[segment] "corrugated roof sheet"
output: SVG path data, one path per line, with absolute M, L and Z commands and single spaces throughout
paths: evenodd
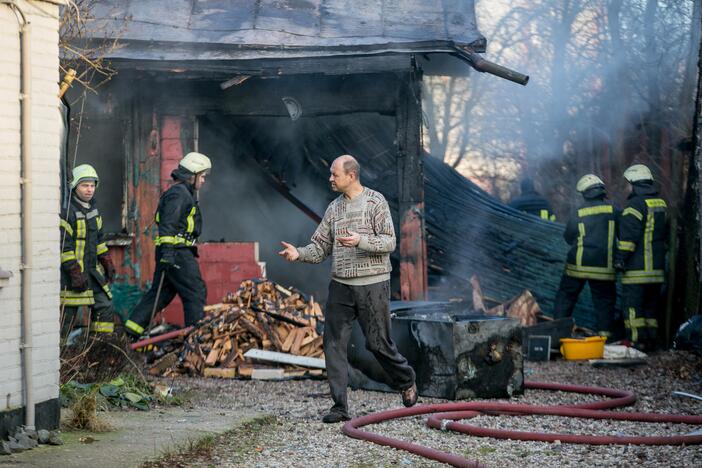
M 124 46 L 110 53 L 111 58 L 178 60 L 210 60 L 305 57 L 393 52 L 450 52 L 453 44 L 468 45 L 481 52 L 485 43 L 476 26 L 475 0 L 169 0 L 98 0 L 92 10 L 93 22 L 88 28 L 90 38 L 118 37 Z

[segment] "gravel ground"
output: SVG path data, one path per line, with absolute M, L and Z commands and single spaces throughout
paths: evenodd
M 190 390 L 195 396 L 191 404 L 216 410 L 220 408 L 254 410 L 273 415 L 262 424 L 220 438 L 208 453 L 193 455 L 180 460 L 187 466 L 313 466 L 317 467 L 406 465 L 411 466 L 437 466 L 438 463 L 401 451 L 349 438 L 341 433 L 341 424 L 322 424 L 320 418 L 331 405 L 326 380 L 272 382 L 183 378 L 167 382 L 179 390 Z M 430 429 L 425 426 L 423 416 L 382 423 L 371 427 L 374 432 L 460 455 L 493 466 L 540 466 L 544 467 L 579 466 L 702 466 L 702 449 L 698 446 L 599 446 L 501 440 L 475 437 Z M 702 359 L 686 353 L 668 351 L 651 356 L 648 365 L 629 369 L 594 369 L 589 364 L 559 360 L 546 363 L 525 363 L 526 380 L 581 384 L 632 390 L 639 396 L 635 405 L 621 410 L 702 415 L 702 402 L 670 395 L 675 390 L 702 394 Z M 532 431 L 592 434 L 649 435 L 684 434 L 699 428 L 693 426 L 576 419 L 551 416 L 484 416 L 475 417 L 469 422 L 487 427 Z M 401 406 L 400 395 L 365 391 L 351 391 L 349 395 L 350 412 L 357 416 Z M 526 394 L 509 401 L 533 404 L 569 404 L 596 400 L 601 397 L 533 390 L 527 390 Z M 441 403 L 445 400 L 420 398 L 420 404 Z

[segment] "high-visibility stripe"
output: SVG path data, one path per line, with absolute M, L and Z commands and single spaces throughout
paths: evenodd
M 639 284 L 662 283 L 665 279 L 664 270 L 653 270 L 649 271 L 639 270 L 630 270 L 624 272 L 622 276 L 622 284 Z
M 555 214 L 551 214 L 548 219 L 553 222 L 557 221 L 556 220 L 556 218 Z
M 160 221 L 160 214 L 158 211 L 155 216 L 155 222 L 158 224 Z
M 70 261 L 74 261 L 76 260 L 76 256 L 74 251 L 66 251 L 68 252 L 63 252 L 61 255 L 61 263 L 64 263 Z
M 144 332 L 144 328 L 135 322 L 131 321 L 132 320 L 127 320 L 125 324 L 125 327 L 133 331 L 138 334 L 142 334 Z
M 644 271 L 651 271 L 653 268 L 653 248 L 652 244 L 653 240 L 653 233 L 655 226 L 655 217 L 653 212 L 649 211 L 647 214 L 647 218 L 644 231 Z
M 638 342 L 638 328 L 642 328 L 646 326 L 646 318 L 637 318 L 635 308 L 631 307 L 628 310 L 628 319 L 624 319 L 624 325 L 626 329 L 630 329 L 631 333 L 631 338 L 633 342 Z
M 86 222 L 84 219 L 77 219 L 76 222 L 76 237 L 81 239 L 85 239 L 87 235 Z
M 650 208 L 667 208 L 667 204 L 666 204 L 665 200 L 659 198 L 657 199 L 646 199 L 646 205 Z
M 82 271 L 85 271 L 84 265 L 84 261 L 86 242 L 85 240 L 87 231 L 86 227 L 86 223 L 85 219 L 76 219 L 76 232 L 75 247 L 76 257 Z
M 603 267 L 590 267 L 578 266 L 567 263 L 565 273 L 570 277 L 586 279 L 592 279 L 606 281 L 614 281 L 616 278 L 616 274 L 615 269 Z
M 607 268 L 613 268 L 613 254 L 615 231 L 615 220 L 609 220 L 608 225 L 608 232 L 607 255 Z
M 583 217 L 595 215 L 600 214 L 609 214 L 613 213 L 613 206 L 609 205 L 601 205 L 599 206 L 585 207 L 578 210 L 578 216 Z
M 176 236 L 157 236 L 154 241 L 155 245 L 186 245 L 190 246 L 195 245 L 195 240 L 189 240 L 179 235 Z
M 112 299 L 112 294 L 109 285 L 106 283 L 101 286 L 103 290 L 109 299 Z
M 585 223 L 578 223 L 579 236 L 577 242 L 576 263 L 577 267 L 582 265 L 582 258 L 584 249 L 583 244 L 584 246 L 584 238 L 586 234 L 585 229 Z
M 60 219 L 60 227 L 64 229 L 70 236 L 73 236 L 74 231 L 73 230 L 72 226 L 66 220 L 62 219 Z
M 108 252 L 108 248 L 104 242 L 97 245 L 97 255 L 101 255 Z
M 628 207 L 623 210 L 622 215 L 623 216 L 631 215 L 635 217 L 640 221 L 643 221 L 643 214 L 634 208 L 630 207 Z
M 600 330 L 599 332 L 598 330 L 598 335 L 608 337 L 608 338 L 612 336 L 611 332 L 604 330 Z
M 646 326 L 653 328 L 658 328 L 658 323 L 657 319 L 653 319 L 649 318 L 650 319 L 646 319 Z
M 634 242 L 624 241 L 618 241 L 617 244 L 617 248 L 620 250 L 629 251 L 633 252 L 636 248 L 636 244 Z
M 85 214 L 87 219 L 91 219 L 97 216 L 99 216 L 99 213 L 97 209 L 94 209 Z
M 71 306 L 92 305 L 95 303 L 94 298 L 93 291 L 89 289 L 83 292 L 77 292 L 69 290 L 62 290 L 60 293 L 60 303 L 66 306 Z
M 194 216 L 196 211 L 196 207 L 194 206 L 193 206 L 190 211 L 187 217 L 187 224 L 186 231 L 189 235 L 190 234 L 194 231 L 195 224 L 194 220 Z M 546 210 L 542 210 L 542 212 L 544 211 Z M 542 214 L 542 218 L 543 218 L 543 214 Z
M 101 216 L 98 216 L 96 220 L 97 224 L 97 229 L 100 230 L 102 229 L 103 221 Z
M 92 322 L 90 326 L 90 330 L 94 332 L 103 333 L 110 333 L 114 331 L 114 322 Z

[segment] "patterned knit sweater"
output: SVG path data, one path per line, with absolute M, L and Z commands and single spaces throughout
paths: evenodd
M 297 248 L 300 255 L 298 261 L 310 263 L 319 263 L 332 254 L 332 279 L 343 283 L 354 285 L 366 285 L 388 280 L 391 272 L 390 253 L 395 249 L 396 241 L 393 224 L 388 204 L 382 194 L 364 187 L 363 192 L 349 201 L 343 194 L 330 203 L 320 224 L 311 238 L 311 243 L 306 246 Z M 360 243 L 355 247 L 345 247 L 335 241 L 336 237 L 348 236 L 348 231 L 360 233 Z

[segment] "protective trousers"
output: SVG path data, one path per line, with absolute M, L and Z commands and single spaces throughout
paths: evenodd
M 114 331 L 114 311 L 112 305 L 112 300 L 107 295 L 105 291 L 99 283 L 89 274 L 89 284 L 93 292 L 94 304 L 89 306 L 82 306 L 91 308 L 90 331 L 95 332 L 109 333 Z M 65 306 L 64 309 L 61 326 L 61 335 L 64 339 L 76 325 L 83 325 L 77 312 L 81 306 Z
M 612 321 L 615 313 L 616 297 L 616 285 L 615 281 L 606 281 L 571 277 L 565 273 L 562 277 L 559 289 L 556 298 L 554 308 L 554 318 L 558 319 L 572 316 L 573 311 L 579 296 L 586 283 L 589 283 L 595 315 L 596 331 L 603 336 L 611 337 L 612 325 Z
M 323 340 L 327 372 L 331 395 L 334 403 L 331 412 L 348 416 L 347 394 L 348 372 L 347 349 L 354 320 L 358 321 L 366 341 L 366 348 L 373 353 L 390 380 L 387 384 L 396 389 L 403 390 L 410 387 L 415 381 L 415 372 L 404 357 L 400 354 L 390 336 L 389 281 L 361 286 L 351 286 L 331 280 L 325 315 L 325 324 Z
M 642 343 L 646 345 L 652 345 L 656 342 L 658 327 L 657 315 L 662 283 L 650 283 L 648 284 L 623 284 L 622 289 L 623 309 L 624 325 L 627 337 L 632 343 Z
M 206 285 L 202 278 L 198 262 L 195 257 L 194 249 L 188 248 L 175 248 L 175 264 L 180 268 L 166 267 L 160 262 L 161 256 L 161 248 L 156 249 L 156 266 L 151 287 L 143 297 L 130 316 L 126 326 L 133 333 L 140 334 L 148 327 L 158 292 L 161 276 L 165 274 L 165 276 L 158 300 L 156 311 L 163 309 L 173 300 L 177 293 L 183 304 L 185 326 L 195 325 L 204 315 L 204 309 L 207 294 Z

